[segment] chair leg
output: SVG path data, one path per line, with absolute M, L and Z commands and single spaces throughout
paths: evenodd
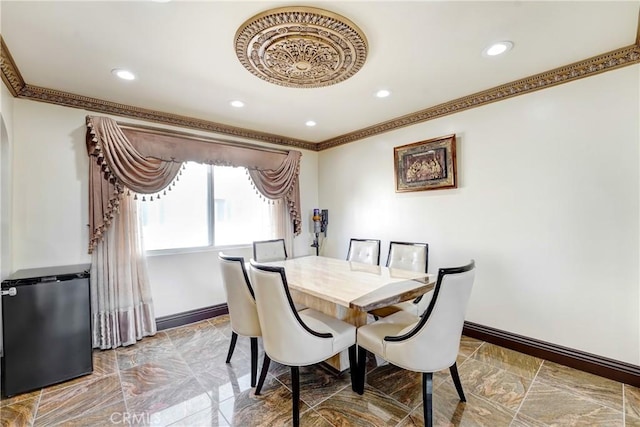
M 258 343 L 256 337 L 250 337 L 251 347 L 251 387 L 255 387 L 256 383 L 257 374 L 258 352 Z
M 355 343 L 353 346 L 349 347 L 348 351 L 349 357 L 350 375 L 352 386 L 352 390 L 356 392 L 358 391 L 359 384 L 358 383 L 359 371 L 357 362 L 356 357 L 356 352 L 357 352 Z
M 459 395 L 461 403 L 462 402 L 466 402 L 466 399 L 463 390 L 461 382 L 459 376 L 457 368 L 457 364 L 455 361 L 454 363 L 449 369 L 457 391 Z
M 230 363 L 231 359 L 232 356 L 234 351 L 238 336 L 235 332 L 232 332 L 231 340 L 230 344 L 226 361 L 226 363 Z
M 422 377 L 423 399 L 423 413 L 424 417 L 425 427 L 433 427 L 432 395 L 433 389 L 432 373 L 423 373 Z
M 299 382 L 299 367 L 295 366 L 291 366 L 291 375 L 293 398 L 293 411 L 293 427 L 299 427 L 299 401 L 300 397 Z
M 358 394 L 362 395 L 364 392 L 366 372 L 366 360 L 367 350 L 362 347 L 358 346 L 358 361 L 357 365 L 358 373 L 357 378 L 358 386 L 356 390 L 355 390 Z
M 270 361 L 271 361 L 267 354 L 265 353 L 263 361 L 263 365 L 261 371 L 260 377 L 254 393 L 256 395 L 260 395 L 261 390 L 264 384 L 268 370 L 270 365 Z

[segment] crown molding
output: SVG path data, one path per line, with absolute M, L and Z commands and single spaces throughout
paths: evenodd
M 619 68 L 640 63 L 640 45 L 635 44 L 561 67 L 457 99 L 387 121 L 330 139 L 318 143 L 318 151 L 324 150 L 400 128 L 413 125 L 506 99 L 544 89 Z
M 178 115 L 126 105 L 51 89 L 28 85 L 18 93 L 18 97 L 74 108 L 78 108 L 101 113 L 132 118 L 205 131 L 231 136 L 251 139 L 274 144 L 316 151 L 317 147 L 315 143 L 289 138 L 282 136 L 230 126 L 214 122 Z
M 8 49 L 5 44 L 4 39 L 0 36 L 0 71 L 2 75 L 2 79 L 8 89 L 14 97 L 17 97 L 26 85 Z
M 638 18 L 637 31 L 636 38 L 636 42 L 635 40 L 636 45 L 640 46 L 640 9 L 639 11 Z
M 2 79 L 13 96 L 101 113 L 108 114 L 204 131 L 314 151 L 321 151 L 400 128 L 424 122 L 495 102 L 588 77 L 627 66 L 640 63 L 640 42 L 574 63 L 441 104 L 317 143 L 225 125 L 209 121 L 126 105 L 51 89 L 34 86 L 25 83 L 5 43 L 0 36 L 0 68 Z

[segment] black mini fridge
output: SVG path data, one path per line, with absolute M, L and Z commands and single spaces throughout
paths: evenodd
M 3 355 L 1 365 L 1 391 L 4 396 L 10 396 L 64 381 L 93 372 L 89 272 L 90 265 L 77 265 L 20 270 L 1 283 Z

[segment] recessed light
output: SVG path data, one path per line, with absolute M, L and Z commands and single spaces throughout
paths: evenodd
M 487 56 L 495 56 L 503 54 L 507 52 L 513 48 L 513 43 L 509 41 L 501 41 L 491 45 L 483 51 L 483 54 Z
M 305 122 L 305 125 L 309 127 L 317 126 L 316 125 L 317 123 L 316 122 L 312 120 L 309 120 Z
M 116 68 L 116 69 L 111 70 L 112 74 L 113 74 L 119 78 L 125 80 L 134 80 L 136 77 L 132 72 L 124 69 L 120 69 Z
M 230 102 L 230 105 L 236 108 L 240 108 L 244 107 L 245 103 L 239 100 L 234 100 Z
M 391 92 L 389 90 L 383 89 L 378 91 L 377 91 L 375 95 L 379 98 L 384 98 L 390 96 Z

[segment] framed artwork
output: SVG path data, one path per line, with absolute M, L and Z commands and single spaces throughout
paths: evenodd
M 455 134 L 418 142 L 394 148 L 394 163 L 396 192 L 420 191 L 451 188 L 457 188 L 456 165 L 456 143 Z

